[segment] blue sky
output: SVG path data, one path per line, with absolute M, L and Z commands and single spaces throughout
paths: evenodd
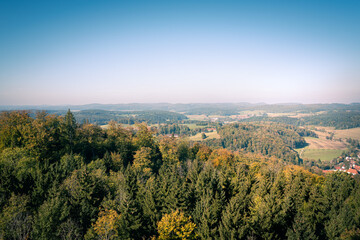
M 338 102 L 347 103 L 360 101 L 360 1 L 324 1 L 210 1 L 94 1 L 90 0 L 56 1 L 14 1 L 0 1 L 0 105 L 45 104 L 55 105 L 63 104 L 157 102 L 185 103 L 194 102 L 258 102 L 277 103 L 282 102 L 327 103 Z

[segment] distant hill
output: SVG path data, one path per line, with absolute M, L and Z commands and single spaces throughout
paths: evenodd
M 191 115 L 203 114 L 212 115 L 229 115 L 236 114 L 240 111 L 249 110 L 262 110 L 266 112 L 274 112 L 278 113 L 287 112 L 292 112 L 294 111 L 307 113 L 312 112 L 340 110 L 353 110 L 360 111 L 360 103 L 344 104 L 332 103 L 334 104 L 296 104 L 298 103 L 291 104 L 287 103 L 281 104 L 249 103 L 243 102 L 241 103 L 192 103 L 184 104 L 180 103 L 176 104 L 166 103 L 141 103 L 119 104 L 98 104 L 98 103 L 82 105 L 60 105 L 56 106 L 52 105 L 6 105 L 0 106 L 0 110 L 47 110 L 58 111 L 71 109 L 72 111 L 89 110 L 94 109 L 112 111 L 146 111 L 151 110 L 172 111 L 179 112 Z
M 172 122 L 170 123 L 177 122 L 188 118 L 184 115 L 179 113 L 167 111 L 154 110 L 142 111 L 113 111 L 94 109 L 87 110 L 75 111 L 74 110 L 73 114 L 76 119 L 78 123 L 87 122 L 102 125 L 106 124 L 112 120 L 125 124 L 133 124 L 142 122 L 146 122 L 148 124 L 154 124 Z M 63 110 L 59 111 L 49 111 L 49 113 L 59 115 L 65 115 L 66 111 Z

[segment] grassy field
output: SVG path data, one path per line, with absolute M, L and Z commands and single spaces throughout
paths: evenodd
M 119 124 L 121 127 L 126 128 L 131 126 L 132 125 L 126 124 Z M 99 126 L 103 129 L 108 129 L 109 125 L 107 124 L 105 125 L 101 125 Z
M 247 111 L 243 111 L 239 112 L 239 115 L 256 115 L 254 116 L 262 115 L 266 112 L 262 110 L 245 110 Z
M 311 149 L 331 149 L 344 150 L 347 148 L 347 144 L 343 143 L 345 142 L 335 141 L 329 140 L 320 136 L 318 137 L 320 138 L 304 137 L 305 141 L 310 145 L 306 148 Z
M 119 123 L 119 127 L 120 126 L 123 128 L 129 128 L 134 127 L 137 125 L 135 124 L 132 125 L 128 124 Z M 105 125 L 101 125 L 99 126 L 103 129 L 108 129 L 109 125 L 107 124 Z M 156 127 L 159 125 L 157 124 L 149 124 L 146 126 L 150 127 L 154 126 Z
M 185 115 L 191 120 L 193 120 L 204 121 L 210 119 L 205 115 Z
M 353 128 L 351 129 L 337 130 L 333 130 L 333 131 L 335 134 L 335 138 L 343 138 L 341 139 L 350 138 L 360 140 L 360 128 Z
M 209 139 L 219 139 L 220 137 L 220 135 L 215 131 L 213 132 L 205 133 L 207 137 L 206 139 L 202 139 L 201 135 L 203 134 L 201 133 L 199 133 L 194 136 L 189 137 L 188 139 L 192 141 L 201 141 Z
M 273 113 L 269 112 L 268 114 L 267 112 L 268 117 L 286 117 L 284 116 L 289 117 L 294 116 L 297 114 L 295 113 Z
M 301 158 L 306 159 L 310 159 L 317 160 L 319 159 L 323 161 L 329 161 L 340 156 L 343 151 L 347 149 L 347 143 L 328 139 L 325 137 L 330 136 L 329 131 L 333 131 L 333 129 L 328 129 L 327 127 L 326 132 L 318 131 L 314 131 L 318 134 L 319 138 L 305 137 L 305 141 L 309 144 L 307 147 L 300 149 L 296 149 L 298 152 Z
M 339 139 L 339 138 L 343 139 L 350 138 L 360 140 L 360 126 L 359 128 L 355 128 L 339 130 L 335 130 L 334 127 L 313 126 L 312 126 L 308 126 L 308 128 L 315 132 L 320 136 L 330 136 L 331 131 L 334 135 L 335 133 L 334 138 Z M 315 128 L 323 131 L 316 131 L 312 130 Z
M 330 161 L 333 159 L 338 157 L 342 154 L 343 150 L 337 149 L 313 149 L 305 148 L 303 149 L 297 149 L 301 158 L 304 159 L 310 159 L 317 160 L 319 159 L 323 161 Z
M 266 114 L 270 117 L 282 117 L 287 116 L 285 117 L 299 118 L 311 116 L 317 115 L 325 113 L 325 111 L 320 111 L 322 112 L 310 113 L 293 112 L 283 113 L 272 113 L 270 112 Z
M 204 128 L 209 126 L 201 126 L 194 124 L 183 124 L 181 125 L 186 125 L 187 126 L 192 130 L 198 128 Z

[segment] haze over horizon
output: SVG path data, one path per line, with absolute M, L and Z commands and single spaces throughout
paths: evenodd
M 300 1 L 296 2 L 282 1 L 85 1 L 15 1 L 0 2 L 0 101 L 0 105 L 78 105 L 98 102 L 102 104 L 137 103 L 157 103 L 161 102 L 176 103 L 264 102 L 269 103 L 345 103 L 360 102 L 360 1 Z

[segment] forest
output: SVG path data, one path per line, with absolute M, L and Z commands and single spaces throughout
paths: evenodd
M 306 146 L 306 143 L 303 137 L 306 136 L 318 137 L 315 133 L 311 131 L 283 124 L 256 124 L 252 123 L 248 124 L 240 123 L 236 123 L 230 124 L 217 128 L 221 138 L 217 139 L 207 142 L 212 146 L 217 146 L 229 149 L 235 151 L 255 152 L 267 156 L 274 156 L 284 161 L 293 163 L 298 165 L 301 161 L 296 151 L 292 150 L 295 148 L 300 148 Z
M 64 116 L 69 108 L 75 110 L 73 114 L 79 123 L 87 122 L 100 125 L 104 125 L 113 120 L 124 124 L 128 124 L 132 125 L 141 122 L 145 122 L 148 124 L 160 124 L 158 123 L 175 124 L 184 121 L 189 121 L 189 117 L 193 115 L 216 116 L 222 118 L 217 122 L 234 121 L 229 117 L 239 115 L 249 115 L 245 118 L 235 120 L 243 122 L 260 122 L 260 121 L 281 123 L 299 126 L 315 125 L 329 127 L 333 127 L 336 129 L 346 129 L 360 127 L 360 103 L 346 104 L 268 104 L 261 103 L 257 104 L 245 103 L 205 103 L 183 104 L 158 103 L 150 104 L 137 104 L 94 104 L 67 106 L 0 106 L 0 111 L 18 110 L 22 110 L 26 109 L 33 112 L 46 109 L 47 113 Z M 290 117 L 289 114 L 304 114 L 304 116 L 294 117 Z M 272 116 L 269 114 L 280 114 L 277 116 Z
M 114 121 L 109 121 L 107 129 L 88 122 L 77 122 L 73 113 L 69 111 L 63 116 L 53 115 L 39 111 L 34 116 L 28 111 L 5 111 L 0 114 L 0 239 L 360 239 L 360 178 L 341 172 L 324 175 L 315 174 L 300 166 L 298 157 L 292 148 L 304 144 L 303 137 L 314 134 L 295 127 L 276 123 L 270 124 L 230 124 L 218 128 L 221 139 L 208 146 L 202 143 L 188 142 L 183 139 L 159 135 L 145 124 L 136 124 L 129 129 Z
M 99 125 L 103 125 L 107 124 L 110 120 L 116 121 L 120 123 L 133 125 L 133 124 L 141 122 L 145 122 L 148 124 L 154 124 L 170 122 L 176 122 L 187 119 L 185 115 L 178 113 L 166 111 L 157 110 L 139 111 L 118 111 L 96 110 L 83 110 L 72 113 L 74 116 L 77 122 L 87 122 Z M 50 111 L 48 112 L 63 116 L 66 114 L 66 111 Z
M 296 126 L 315 125 L 319 126 L 332 127 L 336 129 L 346 129 L 360 127 L 360 111 L 332 111 L 316 115 L 299 118 L 290 117 L 286 116 L 272 117 L 268 117 L 266 113 L 262 116 L 256 116 L 249 118 L 241 120 L 241 122 L 261 122 L 259 121 L 274 122 L 288 124 Z

